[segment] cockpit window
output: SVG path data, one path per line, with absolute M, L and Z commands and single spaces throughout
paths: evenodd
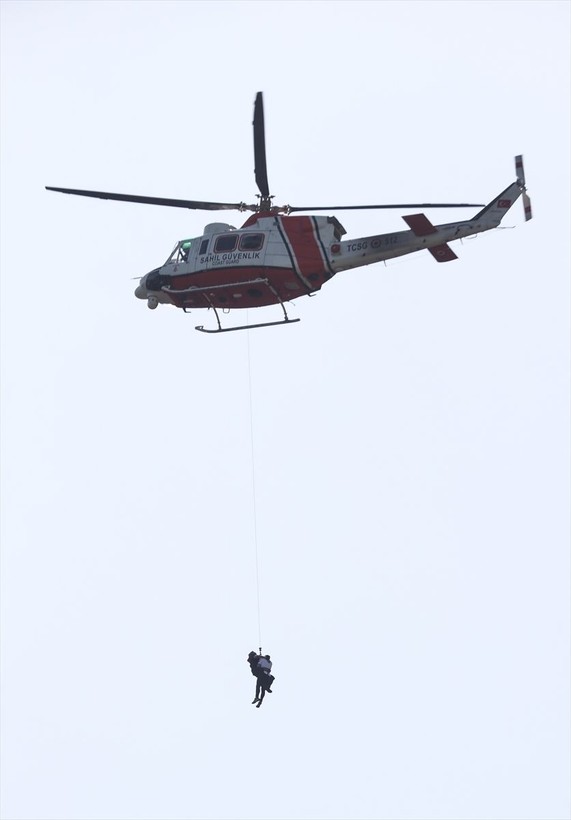
M 264 241 L 264 234 L 260 233 L 247 233 L 240 236 L 240 249 L 253 251 L 261 249 Z
M 238 238 L 236 234 L 232 235 L 227 235 L 219 236 L 216 240 L 214 248 L 214 253 L 227 252 L 235 250 L 237 243 Z
M 185 240 L 180 244 L 179 253 L 182 261 L 187 262 L 191 246 L 191 240 Z
M 178 242 L 168 259 L 166 264 L 182 264 L 187 262 L 188 260 L 192 242 L 192 239 L 188 239 Z

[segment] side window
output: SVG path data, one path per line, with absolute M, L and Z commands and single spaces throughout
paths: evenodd
M 208 246 L 209 240 L 207 239 L 203 239 L 200 245 L 199 254 L 200 255 L 202 255 L 206 254 Z
M 264 239 L 264 234 L 258 233 L 249 233 L 241 235 L 240 239 L 240 249 L 253 251 L 262 249 Z
M 216 240 L 214 248 L 214 252 L 216 253 L 233 251 L 236 247 L 238 238 L 236 234 L 232 235 L 227 235 L 219 236 Z

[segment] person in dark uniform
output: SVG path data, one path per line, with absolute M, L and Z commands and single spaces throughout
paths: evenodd
M 254 703 L 259 708 L 263 701 L 266 692 L 272 693 L 271 687 L 275 678 L 271 674 L 272 663 L 269 655 L 258 656 L 256 668 L 257 683 Z
M 275 679 L 271 672 L 272 664 L 269 655 L 261 656 L 251 650 L 247 659 L 251 669 L 252 673 L 256 678 L 256 686 L 255 697 L 252 703 L 259 708 L 264 698 L 266 692 L 272 693 L 271 687 Z
M 250 666 L 252 674 L 256 677 L 256 669 L 257 663 L 260 657 L 261 656 L 251 650 L 248 655 L 247 660 Z

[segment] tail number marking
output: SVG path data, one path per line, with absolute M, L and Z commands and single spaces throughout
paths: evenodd
M 371 247 L 375 249 L 382 247 L 387 247 L 396 244 L 397 240 L 397 235 L 387 235 L 385 236 L 376 238 L 371 240 Z

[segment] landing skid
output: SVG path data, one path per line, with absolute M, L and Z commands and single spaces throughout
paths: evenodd
M 197 326 L 194 328 L 198 331 L 211 334 L 228 332 L 248 329 L 252 329 L 279 325 L 292 324 L 300 321 L 300 318 L 292 319 L 287 318 L 283 320 L 271 322 L 246 325 L 226 328 L 222 328 L 219 323 L 219 328 L 208 329 L 203 326 Z
M 196 326 L 195 330 L 206 333 L 221 333 L 247 329 L 251 329 L 288 324 L 292 324 L 300 321 L 300 319 L 291 319 L 289 318 L 284 304 L 277 291 L 268 279 L 260 278 L 243 282 L 237 282 L 234 286 L 241 286 L 254 284 L 261 285 L 265 285 L 272 293 L 281 306 L 284 316 L 284 320 L 262 323 L 251 324 L 227 328 L 222 328 L 218 311 L 211 298 L 212 290 L 225 289 L 234 285 L 218 285 L 207 287 L 190 287 L 177 293 L 201 293 L 208 305 L 214 312 L 218 324 L 218 328 L 208 329 L 203 326 Z M 168 288 L 162 288 L 167 292 L 173 292 Z M 188 312 L 187 308 L 183 307 L 184 312 Z

